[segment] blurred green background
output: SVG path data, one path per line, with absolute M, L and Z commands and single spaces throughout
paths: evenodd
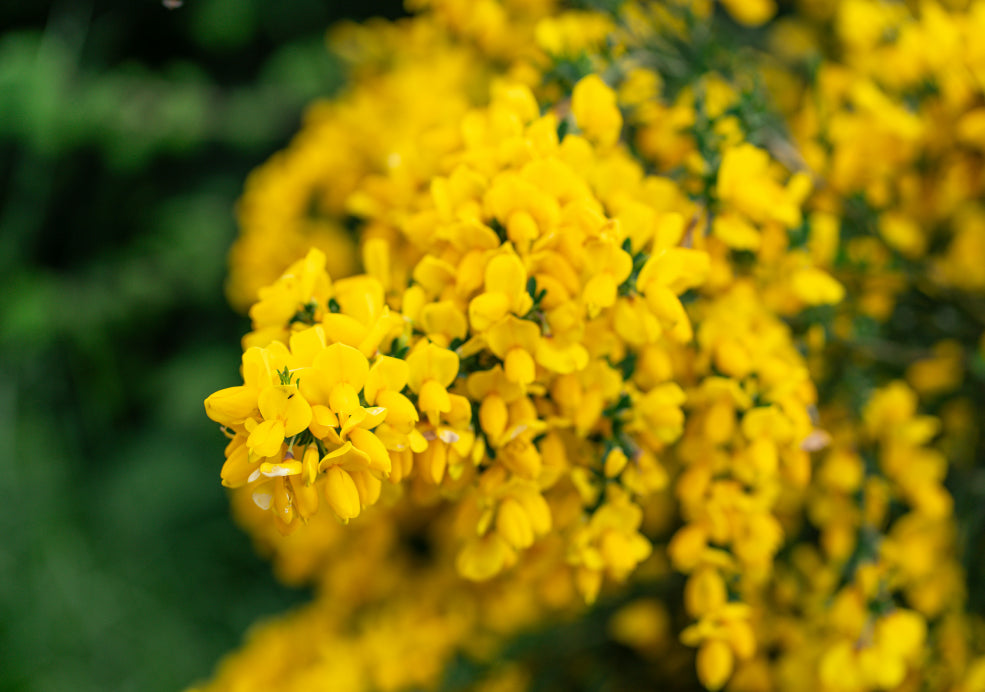
M 187 0 L 169 11 L 159 0 L 0 2 L 0 452 L 0 691 L 177 690 L 209 675 L 222 654 L 236 647 L 250 623 L 308 597 L 278 585 L 231 520 L 218 476 L 224 439 L 204 414 L 201 401 L 213 390 L 235 383 L 245 319 L 232 313 L 224 301 L 225 254 L 235 234 L 233 207 L 247 173 L 288 141 L 308 100 L 339 88 L 340 68 L 324 48 L 324 31 L 336 18 L 399 14 L 400 4 L 392 1 L 341 3 L 312 0 Z

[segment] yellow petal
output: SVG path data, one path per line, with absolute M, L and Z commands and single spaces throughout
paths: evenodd
M 359 423 L 359 427 L 367 430 L 371 430 L 382 424 L 387 419 L 388 413 L 387 408 L 380 406 L 362 408 L 365 412 L 365 416 Z
M 455 280 L 455 267 L 449 263 L 432 255 L 425 255 L 413 270 L 413 278 L 419 284 L 432 296 L 438 296 L 447 285 L 454 284 Z
M 340 437 L 343 439 L 350 435 L 351 431 L 362 425 L 367 416 L 367 412 L 365 408 L 357 405 L 347 414 L 342 414 L 343 423 L 340 432 Z
M 587 367 L 589 359 L 588 351 L 581 344 L 573 343 L 563 346 L 553 337 L 540 339 L 536 349 L 535 358 L 536 362 L 546 369 L 559 374 L 568 374 L 583 370 Z
M 678 530 L 668 545 L 668 554 L 675 569 L 684 572 L 689 572 L 700 562 L 702 555 L 707 547 L 707 533 L 703 528 L 693 524 L 689 524 Z
M 314 436 L 321 439 L 325 439 L 327 437 L 339 427 L 339 421 L 336 415 L 327 406 L 319 405 L 311 406 L 312 414 L 312 419 L 309 424 L 309 428 Z
M 386 409 L 386 422 L 396 430 L 403 433 L 408 433 L 419 419 L 418 411 L 410 400 L 405 396 L 395 391 L 384 391 L 377 397 L 377 403 Z
M 349 383 L 357 392 L 363 388 L 369 371 L 369 364 L 367 359 L 357 348 L 341 343 L 334 343 L 326 348 L 316 357 L 314 367 L 325 373 L 328 385 L 331 388 L 340 383 Z
M 508 410 L 505 402 L 500 395 L 493 393 L 483 398 L 479 411 L 479 419 L 481 427 L 493 444 L 501 437 L 506 428 L 508 420 Z
M 369 332 L 368 326 L 350 315 L 339 313 L 328 313 L 322 319 L 322 326 L 329 341 L 340 343 L 358 349 L 362 342 L 366 339 Z
M 420 390 L 418 401 L 418 406 L 422 412 L 431 414 L 442 412 L 447 412 L 451 410 L 451 403 L 448 392 L 440 383 L 433 379 L 425 381 Z
M 440 484 L 447 468 L 447 445 L 441 441 L 436 439 L 430 441 L 426 450 L 420 457 L 425 477 L 435 484 Z
M 234 449 L 230 451 L 220 473 L 223 487 L 237 488 L 247 484 L 249 478 L 256 468 L 256 464 L 250 462 L 247 444 L 240 443 Z
M 251 431 L 246 443 L 255 456 L 270 457 L 278 453 L 284 440 L 285 434 L 284 422 L 277 420 L 264 420 Z
M 391 276 L 390 247 L 389 243 L 385 238 L 367 238 L 363 243 L 362 252 L 363 265 L 367 273 L 376 279 L 386 291 L 390 288 Z
M 300 291 L 302 295 L 307 296 L 313 295 L 316 289 L 316 285 L 320 279 L 330 281 L 325 273 L 326 259 L 324 252 L 317 248 L 310 248 L 305 257 L 299 262 L 291 267 L 299 275 L 300 283 Z
M 258 409 L 265 420 L 286 419 L 289 404 L 294 397 L 300 395 L 295 385 L 281 385 L 268 387 L 260 392 L 258 399 Z
M 534 534 L 528 517 L 520 504 L 512 498 L 505 498 L 500 504 L 497 510 L 496 523 L 496 532 L 516 549 L 523 549 L 530 546 L 534 541 Z
M 540 328 L 535 322 L 518 318 L 512 315 L 508 315 L 490 328 L 486 335 L 487 344 L 492 352 L 499 358 L 505 358 L 510 349 L 518 347 L 532 353 L 536 351 L 540 337 Z
M 485 270 L 485 292 L 493 292 L 502 293 L 509 297 L 512 303 L 518 295 L 526 293 L 527 274 L 522 262 L 515 254 L 505 253 L 496 256 L 491 259 Z
M 308 483 L 302 479 L 303 473 L 302 476 L 293 476 L 289 477 L 291 488 L 294 498 L 294 505 L 297 512 L 305 521 L 316 513 L 319 505 L 319 492 L 317 486 Z
M 360 501 L 362 507 L 368 507 L 376 504 L 381 494 L 382 484 L 380 480 L 371 473 L 363 471 L 357 471 L 350 474 L 356 486 Z
M 400 332 L 404 325 L 404 318 L 400 315 L 390 312 L 389 306 L 383 306 L 382 315 L 374 321 L 364 337 L 356 346 L 361 353 L 368 358 L 372 357 L 378 352 L 380 343 L 395 332 Z
M 251 416 L 257 407 L 257 390 L 244 386 L 237 386 L 219 390 L 208 397 L 204 403 L 207 415 L 212 420 L 225 425 L 241 425 L 245 419 Z
M 319 453 L 316 445 L 309 445 L 305 450 L 302 459 L 302 475 L 305 485 L 311 486 L 317 480 L 319 460 Z
M 442 301 L 435 303 L 430 303 L 422 309 L 420 317 L 421 324 L 427 334 L 442 334 L 451 339 L 457 338 L 464 339 L 467 333 L 468 325 L 465 314 L 451 301 Z
M 604 463 L 604 473 L 607 478 L 615 478 L 621 473 L 628 463 L 628 458 L 623 450 L 619 447 L 615 447 L 607 454 Z
M 532 383 L 536 376 L 535 364 L 531 354 L 522 348 L 517 347 L 511 349 L 506 356 L 504 367 L 507 379 L 513 382 L 524 385 Z
M 409 368 L 409 385 L 416 393 L 426 380 L 434 380 L 443 387 L 449 387 L 457 376 L 459 368 L 459 357 L 455 352 L 438 346 L 432 343 L 417 348 L 408 356 L 407 361 Z
M 729 646 L 723 641 L 719 639 L 706 640 L 701 646 L 696 657 L 696 666 L 699 679 L 708 690 L 715 692 L 723 687 L 731 675 L 734 667 L 734 656 Z
M 623 122 L 622 116 L 617 104 L 615 92 L 595 73 L 583 78 L 576 84 L 572 93 L 572 112 L 579 127 L 587 138 L 604 146 L 610 146 L 619 140 Z
M 589 317 L 595 317 L 601 310 L 614 304 L 617 296 L 617 285 L 611 274 L 603 273 L 594 276 L 587 282 L 583 294 L 583 298 Z
M 733 18 L 739 23 L 746 26 L 755 27 L 764 24 L 776 14 L 777 6 L 774 0 L 721 0 L 722 4 Z
M 720 573 L 716 568 L 709 566 L 700 568 L 690 575 L 685 586 L 684 595 L 685 608 L 692 617 L 699 618 L 720 608 L 727 601 L 727 591 L 725 583 Z
M 756 649 L 756 636 L 752 627 L 748 621 L 744 620 L 730 620 L 726 623 L 725 632 L 725 636 L 728 643 L 736 656 L 739 660 L 749 660 L 755 655 Z
M 504 567 L 509 559 L 512 552 L 506 542 L 496 533 L 491 533 L 484 537 L 471 539 L 463 546 L 456 559 L 456 567 L 459 573 L 467 579 L 474 581 L 485 581 L 499 573 Z
M 356 448 L 368 455 L 370 469 L 388 476 L 392 466 L 390 457 L 386 448 L 376 435 L 370 431 L 362 428 L 356 428 L 350 434 L 350 439 Z
M 291 334 L 290 339 L 290 350 L 293 357 L 292 369 L 311 366 L 316 356 L 326 345 L 325 332 L 321 325 L 314 326 Z
M 505 466 L 520 477 L 531 480 L 536 480 L 540 475 L 542 467 L 542 458 L 535 445 L 522 437 L 512 440 L 503 447 L 501 457 Z
M 810 305 L 833 304 L 840 302 L 844 296 L 845 292 L 844 287 L 836 280 L 822 270 L 815 268 L 807 268 L 796 273 L 792 279 L 792 290 L 801 300 Z
M 745 219 L 737 214 L 725 213 L 715 217 L 712 226 L 712 234 L 732 249 L 743 250 L 756 250 L 760 247 L 762 240 L 759 230 Z
M 381 315 L 384 307 L 384 293 L 382 285 L 373 277 L 361 274 L 336 281 L 334 285 L 335 297 L 341 307 L 341 313 L 352 316 L 365 325 L 370 325 Z
M 310 405 L 299 392 L 295 391 L 288 399 L 288 405 L 284 415 L 285 425 L 285 436 L 289 437 L 297 434 L 306 429 L 312 420 L 312 411 Z
M 665 249 L 653 255 L 644 265 L 637 278 L 637 288 L 643 293 L 650 281 L 655 281 L 668 288 L 677 295 L 704 283 L 710 271 L 710 258 L 707 252 L 689 248 L 674 247 Z
M 473 331 L 480 333 L 485 331 L 493 324 L 509 313 L 511 305 L 509 297 L 504 293 L 496 292 L 492 293 L 483 293 L 476 297 L 470 302 L 468 311 L 470 324 Z
M 326 472 L 325 493 L 326 499 L 333 510 L 343 521 L 347 521 L 358 516 L 361 509 L 361 503 L 357 487 L 349 473 L 337 466 L 333 466 Z
M 271 362 L 271 353 L 266 349 L 255 347 L 250 347 L 244 353 L 242 359 L 242 369 L 244 385 L 257 391 L 270 385 L 273 372 L 276 368 Z
M 408 382 L 409 372 L 409 367 L 406 361 L 388 356 L 380 356 L 370 369 L 364 387 L 364 396 L 369 404 L 375 404 L 377 397 L 381 391 L 386 390 L 400 392 Z
M 552 524 L 552 519 L 549 505 L 541 493 L 536 488 L 531 488 L 516 493 L 515 497 L 525 511 L 535 535 L 541 536 L 545 535 L 550 531 Z
M 329 404 L 334 412 L 338 414 L 351 417 L 357 410 L 362 408 L 358 396 L 358 390 L 347 382 L 341 382 L 332 388 L 329 398 Z
M 597 598 L 601 586 L 602 578 L 602 573 L 598 570 L 588 568 L 584 566 L 579 566 L 575 572 L 575 581 L 576 587 L 585 599 L 586 604 L 593 604 Z
M 693 337 L 693 332 L 689 318 L 679 298 L 667 287 L 651 283 L 647 290 L 646 297 L 647 306 L 660 321 L 662 325 L 676 341 L 683 343 L 690 341 Z
M 428 449 L 428 441 L 415 427 L 408 435 L 411 451 L 417 454 L 423 453 L 424 451 Z
M 322 457 L 319 466 L 320 470 L 323 470 L 339 463 L 353 448 L 352 442 L 346 441 L 341 446 Z

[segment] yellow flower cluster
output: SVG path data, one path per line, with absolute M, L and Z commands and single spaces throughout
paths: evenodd
M 900 689 L 906 680 L 935 680 L 938 689 L 957 689 L 969 653 L 967 637 L 952 631 L 962 626 L 962 573 L 955 559 L 951 498 L 941 485 L 946 467 L 944 456 L 926 444 L 938 431 L 938 419 L 916 414 L 916 394 L 900 381 L 875 391 L 864 408 L 862 426 L 845 418 L 833 428 L 834 441 L 822 461 L 808 499 L 807 516 L 820 533 L 819 546 L 799 545 L 775 581 L 768 616 L 760 628 L 765 641 L 782 654 L 776 665 L 781 686 L 809 690 L 867 690 Z M 929 622 L 937 622 L 937 642 L 928 637 Z
M 353 77 L 351 84 L 338 96 L 311 104 L 305 116 L 304 128 L 288 146 L 252 173 L 236 211 L 241 233 L 232 249 L 227 292 L 232 304 L 245 311 L 257 298 L 259 288 L 270 284 L 311 246 L 324 250 L 332 276 L 352 275 L 359 266 L 355 235 L 393 237 L 389 228 L 390 217 L 422 191 L 441 168 L 445 156 L 458 145 L 458 123 L 470 107 L 482 103 L 491 76 L 505 71 L 521 82 L 528 79 L 534 21 L 551 10 L 551 2 L 514 3 L 523 11 L 507 15 L 501 3 L 489 0 L 466 10 L 466 4 L 449 2 L 417 3 L 422 6 L 433 5 L 435 10 L 405 22 L 338 26 L 329 36 L 329 47 L 344 61 Z M 516 68 L 500 68 L 500 60 Z
M 476 519 L 464 536 L 457 564 L 462 575 L 485 580 L 516 561 L 519 553 L 551 529 L 551 512 L 543 493 L 567 478 L 588 506 L 599 505 L 588 525 L 572 531 L 570 564 L 576 565 L 584 595 L 593 600 L 604 573 L 621 580 L 650 552 L 650 543 L 637 533 L 641 510 L 630 500 L 664 488 L 667 476 L 654 455 L 682 433 L 684 391 L 667 377 L 627 383 L 616 364 L 630 357 L 628 346 L 648 348 L 650 359 L 668 360 L 668 348 L 692 338 L 689 320 L 677 296 L 704 281 L 710 261 L 703 250 L 677 247 L 690 203 L 679 193 L 654 205 L 647 192 L 668 182 L 645 176 L 623 148 L 615 148 L 622 122 L 614 92 L 594 75 L 574 87 L 570 118 L 583 135 L 558 136 L 559 118 L 552 110 L 542 116 L 534 96 L 523 85 L 494 83 L 489 107 L 468 112 L 461 126 L 461 149 L 448 159 L 449 174 L 432 178 L 429 193 L 406 211 L 399 230 L 415 250 L 399 256 L 381 237 L 368 240 L 364 248 L 369 273 L 332 282 L 324 269 L 325 255 L 314 249 L 260 295 L 250 312 L 255 330 L 244 338 L 243 385 L 216 392 L 206 402 L 207 413 L 232 434 L 222 478 L 229 487 L 249 486 L 258 505 L 271 508 L 284 530 L 315 513 L 319 495 L 346 521 L 379 499 L 381 479 L 457 493 Z M 408 272 L 411 285 L 401 291 L 390 289 L 405 257 L 421 256 Z M 596 440 L 615 425 L 621 432 L 617 446 Z M 579 464 L 565 462 L 578 451 Z M 599 167 L 612 172 L 598 179 Z
M 985 289 L 985 268 L 977 259 L 985 255 L 985 224 L 980 201 L 983 185 L 980 162 L 985 142 L 985 112 L 981 105 L 985 59 L 978 39 L 985 24 L 981 3 L 920 3 L 917 9 L 870 0 L 841 0 L 829 4 L 822 17 L 793 19 L 777 27 L 777 41 L 789 41 L 797 59 L 810 60 L 821 54 L 820 42 L 832 38 L 838 51 L 818 65 L 814 81 L 800 85 L 786 78 L 777 86 L 788 91 L 789 120 L 805 163 L 825 181 L 825 190 L 815 201 L 816 208 L 854 222 L 860 219 L 868 228 L 864 235 L 847 237 L 844 248 L 855 266 L 858 310 L 881 321 L 889 316 L 896 295 L 910 283 L 894 263 L 894 256 L 907 261 L 925 260 L 928 264 L 924 280 L 951 289 L 978 291 Z
M 537 668 L 511 646 L 519 634 L 586 620 L 647 662 L 628 689 L 691 674 L 708 690 L 770 691 L 985 690 L 984 625 L 966 611 L 966 562 L 960 561 L 959 509 L 981 496 L 954 494 L 953 474 L 974 469 L 985 376 L 985 210 L 981 208 L 983 57 L 973 38 L 985 21 L 985 3 L 803 2 L 777 19 L 774 2 L 626 2 L 617 10 L 565 9 L 550 0 L 418 0 L 411 19 L 336 30 L 331 43 L 350 65 L 353 85 L 312 108 L 296 140 L 252 176 L 240 205 L 241 235 L 231 255 L 230 299 L 249 311 L 253 330 L 243 338 L 242 383 L 207 397 L 205 411 L 230 437 L 221 474 L 238 518 L 286 582 L 315 584 L 315 602 L 258 630 L 205 689 L 435 689 L 456 658 L 480 670 L 468 689 L 523 689 Z M 754 35 L 776 46 L 770 56 L 727 42 Z
M 543 570 L 534 561 L 510 583 L 480 586 L 463 580 L 451 570 L 435 570 L 422 561 L 416 549 L 402 540 L 402 533 L 420 520 L 405 509 L 373 507 L 373 520 L 353 522 L 346 527 L 324 513 L 312 517 L 306 529 L 283 537 L 271 528 L 267 513 L 260 510 L 246 493 L 235 497 L 235 508 L 242 521 L 260 532 L 271 531 L 263 540 L 280 552 L 278 565 L 282 578 L 293 582 L 312 572 L 318 574 L 317 599 L 299 610 L 255 627 L 243 648 L 224 662 L 206 690 L 309 690 L 313 689 L 390 690 L 433 688 L 439 684 L 455 654 L 466 650 L 474 661 L 492 661 L 502 636 L 534 621 L 544 612 L 558 612 L 558 603 L 543 597 L 549 588 L 533 589 Z M 429 535 L 428 545 L 438 559 L 452 560 L 454 547 L 449 535 Z M 302 565 L 316 554 L 324 563 Z M 331 565 L 344 561 L 345 569 L 331 569 Z M 435 523 L 436 530 L 452 522 Z M 432 518 L 451 519 L 445 514 Z

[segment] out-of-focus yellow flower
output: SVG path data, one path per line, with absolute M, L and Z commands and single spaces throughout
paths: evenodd
M 716 691 L 722 688 L 731 675 L 734 667 L 734 657 L 728 645 L 724 641 L 716 639 L 709 639 L 702 644 L 698 650 L 696 663 L 698 675 L 701 682 L 708 690 Z
M 767 22 L 776 14 L 777 8 L 776 3 L 772 0 L 719 0 L 736 21 L 748 26 L 758 26 Z
M 795 175 L 786 188 L 779 184 L 771 171 L 771 162 L 768 153 L 750 144 L 742 144 L 725 152 L 719 170 L 716 191 L 720 201 L 745 215 L 754 222 L 776 221 L 789 228 L 797 227 L 801 222 L 800 204 L 810 189 L 810 179 L 804 174 Z
M 611 20 L 603 14 L 592 12 L 566 11 L 556 16 L 546 17 L 539 21 L 535 30 L 535 38 L 538 46 L 550 54 L 557 56 L 575 56 L 582 52 L 595 50 L 602 46 L 615 27 Z
M 573 90 L 571 108 L 578 126 L 590 140 L 602 146 L 611 146 L 619 139 L 623 121 L 618 107 L 616 93 L 595 74 L 585 77 L 576 84 Z
M 840 302 L 843 298 L 845 293 L 844 288 L 839 282 L 821 269 L 811 267 L 800 270 L 793 275 L 791 282 L 791 286 L 796 296 L 809 305 L 834 304 Z

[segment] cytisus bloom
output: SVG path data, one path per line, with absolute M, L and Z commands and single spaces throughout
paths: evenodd
M 774 2 L 626 2 L 617 9 L 566 9 L 552 0 L 414 0 L 412 19 L 337 30 L 330 41 L 351 69 L 351 87 L 312 107 L 298 138 L 250 177 L 239 210 L 242 232 L 232 254 L 229 296 L 253 321 L 243 341 L 242 382 L 208 396 L 205 411 L 230 437 L 220 479 L 232 490 L 235 513 L 286 581 L 315 583 L 317 599 L 304 610 L 264 626 L 220 672 L 210 689 L 438 689 L 452 660 L 474 666 L 476 689 L 517 689 L 537 684 L 537 666 L 509 646 L 519 634 L 583 621 L 643 661 L 625 688 L 655 686 L 686 670 L 708 690 L 763 691 L 985 690 L 982 621 L 966 613 L 959 512 L 981 495 L 951 493 L 984 453 L 974 422 L 985 405 L 985 303 L 984 53 L 974 39 L 985 29 L 985 3 L 800 2 L 777 18 Z M 767 57 L 740 40 L 772 47 Z

